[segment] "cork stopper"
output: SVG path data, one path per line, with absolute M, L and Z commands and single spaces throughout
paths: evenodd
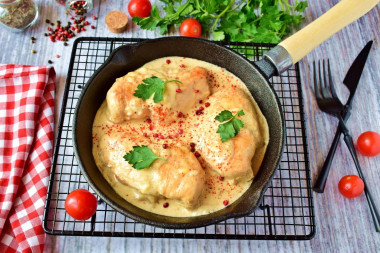
M 127 28 L 128 18 L 126 14 L 120 11 L 112 11 L 108 13 L 105 18 L 105 22 L 109 30 L 114 33 L 121 33 L 125 31 L 126 31 Z

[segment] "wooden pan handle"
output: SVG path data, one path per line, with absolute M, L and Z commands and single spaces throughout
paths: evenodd
M 301 30 L 297 32 L 280 43 L 279 45 L 286 49 L 286 50 L 290 55 L 294 64 L 301 59 L 317 46 L 334 34 L 340 30 L 365 14 L 380 2 L 379 0 L 341 0 L 341 1 L 324 14 Z M 354 38 L 346 38 L 349 39 L 356 39 Z

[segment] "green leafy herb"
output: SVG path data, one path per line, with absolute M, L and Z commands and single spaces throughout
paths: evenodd
M 145 145 L 141 145 L 143 146 L 133 146 L 133 150 L 132 150 L 123 157 L 130 164 L 136 169 L 139 170 L 149 167 L 156 159 L 161 159 L 165 161 L 167 161 L 165 159 L 157 156 Z
M 231 138 L 235 137 L 244 126 L 244 122 L 243 121 L 236 118 L 237 116 L 241 116 L 245 115 L 243 110 L 238 111 L 234 116 L 231 111 L 226 110 L 224 110 L 218 114 L 215 118 L 215 120 L 224 123 L 219 125 L 217 132 L 218 133 L 220 134 L 221 140 L 223 142 L 225 142 Z
M 150 17 L 143 18 L 135 17 L 132 20 L 138 24 L 143 29 L 153 30 L 159 27 L 161 34 L 167 33 L 170 26 L 174 25 L 178 25 L 185 19 L 190 17 L 196 19 L 201 23 L 203 33 L 212 35 L 214 40 L 221 40 L 251 42 L 278 43 L 282 38 L 290 33 L 293 28 L 297 28 L 299 24 L 304 18 L 300 13 L 304 12 L 308 5 L 306 1 L 295 1 L 294 5 L 289 4 L 288 0 L 247 0 L 238 2 L 234 0 L 192 0 L 184 2 L 180 0 L 159 0 L 164 3 L 163 9 L 166 14 L 161 16 L 160 11 L 156 5 L 153 6 Z
M 144 100 L 145 100 L 149 99 L 154 93 L 154 95 L 153 99 L 155 103 L 157 103 L 163 100 L 163 94 L 165 90 L 165 84 L 171 82 L 176 82 L 181 83 L 180 81 L 176 80 L 174 80 L 164 81 L 159 78 L 155 76 L 152 76 L 152 77 L 144 79 L 142 84 L 137 85 L 137 90 L 135 90 L 134 95 L 135 96 Z

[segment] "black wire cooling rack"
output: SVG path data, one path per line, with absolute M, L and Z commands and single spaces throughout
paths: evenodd
M 83 87 L 96 69 L 100 67 L 114 49 L 121 45 L 139 42 L 144 39 L 98 38 L 87 38 L 83 37 L 76 40 L 74 44 L 64 94 L 49 184 L 45 209 L 43 227 L 48 234 L 63 235 L 126 237 L 176 238 L 231 239 L 302 240 L 311 239 L 315 232 L 315 227 L 310 175 L 304 121 L 302 97 L 298 64 L 293 67 L 279 77 L 275 77 L 270 80 L 280 99 L 284 113 L 287 139 L 280 165 L 264 196 L 262 203 L 258 209 L 246 217 L 230 219 L 217 224 L 195 229 L 164 229 L 143 224 L 135 221 L 119 213 L 105 203 L 100 200 L 96 213 L 89 221 L 76 221 L 65 212 L 64 203 L 66 197 L 73 189 L 84 188 L 92 191 L 80 171 L 73 153 L 72 140 L 72 123 L 76 104 Z M 220 42 L 226 46 L 231 48 L 246 56 L 249 60 L 256 61 L 268 50 L 274 45 L 265 44 L 238 43 Z

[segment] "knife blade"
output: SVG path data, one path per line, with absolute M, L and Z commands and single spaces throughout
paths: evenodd
M 347 72 L 343 82 L 350 92 L 350 95 L 345 105 L 345 109 L 342 114 L 342 117 L 345 122 L 347 121 L 350 115 L 351 106 L 353 98 L 356 92 L 359 82 L 362 73 L 370 51 L 373 41 L 369 41 L 366 45 L 361 51 L 352 64 Z M 340 140 L 340 137 L 342 133 L 340 125 L 338 127 L 328 154 L 315 184 L 313 190 L 318 193 L 323 193 L 329 173 L 332 161 L 336 151 L 337 146 Z

